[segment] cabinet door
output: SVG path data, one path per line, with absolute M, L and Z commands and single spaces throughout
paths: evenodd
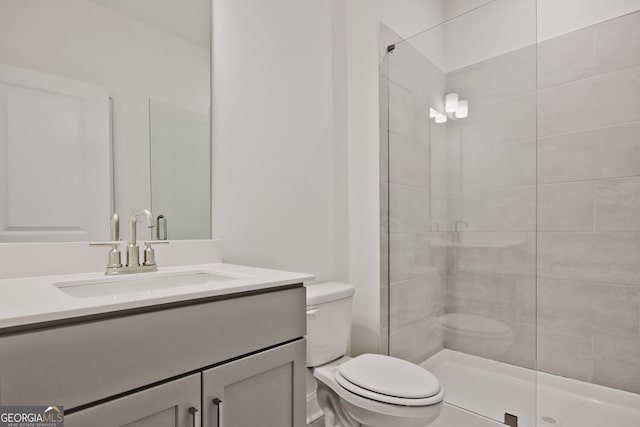
M 305 348 L 306 340 L 302 339 L 297 341 L 249 356 L 203 372 L 203 427 L 305 427 Z
M 101 427 L 125 426 L 130 427 L 193 427 L 200 426 L 200 374 L 196 374 L 138 392 L 65 416 L 65 427 L 84 427 L 88 426 Z

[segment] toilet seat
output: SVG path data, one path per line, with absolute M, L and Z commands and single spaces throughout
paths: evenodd
M 338 426 L 355 426 L 365 425 L 375 427 L 423 427 L 433 422 L 442 411 L 444 404 L 444 388 L 433 398 L 434 403 L 423 406 L 411 406 L 404 404 L 397 404 L 387 403 L 371 398 L 360 395 L 364 389 L 360 389 L 359 394 L 350 391 L 336 382 L 338 365 L 316 367 L 312 373 L 318 383 L 317 393 L 320 406 L 325 413 L 335 417 Z
M 357 395 L 370 399 L 389 404 L 407 406 L 426 406 L 436 404 L 442 401 L 444 393 L 437 379 L 428 371 L 418 366 L 400 359 L 388 356 L 373 354 L 366 354 L 357 357 L 341 365 L 335 370 L 334 377 L 337 383 L 345 389 Z

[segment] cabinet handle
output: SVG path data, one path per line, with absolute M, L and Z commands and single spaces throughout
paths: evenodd
M 213 397 L 212 402 L 216 407 L 216 417 L 217 421 L 216 426 L 219 427 L 220 427 L 220 404 L 223 402 L 218 398 L 214 398 Z
M 196 427 L 196 414 L 198 411 L 198 409 L 194 407 L 190 407 L 188 410 L 188 412 L 192 415 L 193 423 L 193 427 Z

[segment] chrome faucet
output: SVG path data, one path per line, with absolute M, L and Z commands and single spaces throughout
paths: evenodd
M 144 216 L 148 228 L 151 228 L 155 227 L 155 221 L 150 211 L 146 209 L 133 212 L 130 217 L 130 229 L 129 240 L 127 246 L 127 261 L 126 266 L 129 267 L 140 266 L 139 257 L 139 248 L 137 245 L 137 218 L 140 216 Z
M 464 224 L 466 228 L 467 226 L 468 228 L 468 222 L 465 220 L 456 220 L 454 224 L 454 242 L 460 242 L 461 238 L 460 234 L 459 227 L 460 224 Z
M 119 217 L 115 213 L 111 218 L 111 237 L 112 241 L 106 242 L 90 243 L 90 246 L 111 246 L 112 248 L 109 254 L 109 260 L 105 274 L 110 275 L 135 273 L 157 271 L 157 266 L 155 262 L 155 254 L 152 244 L 168 244 L 169 242 L 165 240 L 161 241 L 144 241 L 145 247 L 142 266 L 140 263 L 139 248 L 137 244 L 137 218 L 141 216 L 145 218 L 145 221 L 148 228 L 152 228 L 156 225 L 153 216 L 149 210 L 144 209 L 142 210 L 133 212 L 130 217 L 130 233 L 126 251 L 126 264 L 123 266 L 120 260 L 121 258 L 119 248 L 120 243 L 119 236 Z

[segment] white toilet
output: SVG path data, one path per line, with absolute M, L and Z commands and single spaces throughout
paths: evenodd
M 351 324 L 351 304 L 355 287 L 344 283 L 331 282 L 307 286 L 307 367 L 314 367 L 314 376 L 318 382 L 317 399 L 324 414 L 326 427 L 425 427 L 436 419 L 442 410 L 444 391 L 436 378 L 428 371 L 412 363 L 386 355 L 366 354 L 354 358 L 344 357 L 347 349 Z

